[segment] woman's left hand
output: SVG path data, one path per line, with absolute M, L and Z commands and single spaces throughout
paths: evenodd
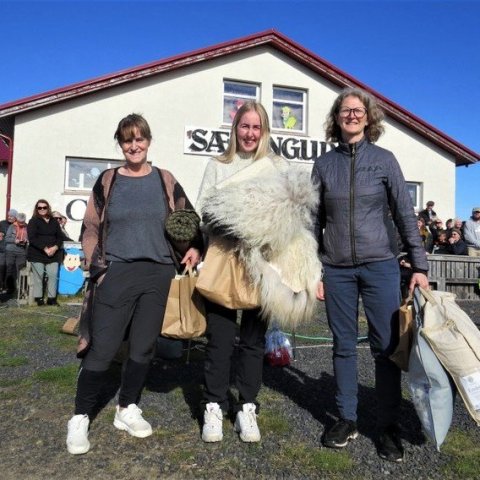
M 181 264 L 183 264 L 187 267 L 193 268 L 200 262 L 201 256 L 199 250 L 195 248 L 190 248 L 186 253 L 182 260 L 181 259 Z
M 417 272 L 413 273 L 409 286 L 409 292 L 412 293 L 416 285 L 417 285 L 422 288 L 427 290 L 430 289 L 427 275 Z

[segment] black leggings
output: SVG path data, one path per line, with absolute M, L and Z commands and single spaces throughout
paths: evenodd
M 129 359 L 123 371 L 119 399 L 120 406 L 124 407 L 132 403 L 137 403 L 147 375 L 150 361 L 153 355 L 156 339 L 160 332 L 171 280 L 175 273 L 174 266 L 140 261 L 128 263 L 112 262 L 101 284 L 96 288 L 93 311 L 91 341 L 91 347 L 83 360 L 77 386 L 75 414 L 91 414 L 98 398 L 98 393 L 107 379 L 107 371 L 125 336 L 128 328 L 129 334 Z

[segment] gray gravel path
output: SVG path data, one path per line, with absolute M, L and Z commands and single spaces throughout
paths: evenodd
M 87 455 L 75 457 L 67 454 L 65 447 L 66 423 L 71 415 L 73 404 L 73 390 L 63 393 L 32 381 L 30 386 L 22 388 L 20 394 L 0 396 L 3 416 L 0 425 L 0 479 L 75 479 L 216 478 L 340 478 L 379 479 L 390 475 L 407 479 L 436 479 L 453 478 L 444 473 L 444 466 L 451 460 L 446 454 L 438 453 L 423 435 L 412 404 L 407 397 L 401 403 L 401 422 L 406 456 L 404 464 L 390 464 L 379 459 L 374 448 L 375 397 L 373 387 L 373 364 L 367 345 L 359 344 L 359 438 L 345 449 L 355 465 L 352 470 L 336 474 L 304 467 L 309 462 L 308 453 L 322 449 L 320 441 L 323 431 L 335 421 L 336 413 L 333 396 L 334 384 L 331 360 L 331 346 L 325 343 L 304 347 L 299 340 L 296 361 L 284 368 L 266 366 L 260 399 L 263 403 L 261 413 L 267 417 L 273 413 L 288 424 L 288 429 L 262 431 L 262 442 L 257 445 L 243 444 L 234 433 L 230 420 L 224 423 L 225 437 L 221 444 L 205 445 L 200 439 L 200 402 L 204 342 L 196 342 L 189 365 L 184 360 L 155 360 L 152 365 L 141 406 L 156 431 L 149 439 L 138 440 L 112 427 L 114 399 L 103 409 L 93 423 L 90 434 L 92 449 Z M 77 363 L 72 352 L 55 348 L 55 343 L 33 333 L 27 351 L 17 352 L 29 359 L 28 364 L 15 367 L 0 367 L 0 382 L 19 378 L 29 379 L 40 370 Z M 477 428 L 457 398 L 452 428 L 477 434 Z M 59 325 L 79 307 L 64 307 L 49 311 L 38 309 L 40 325 L 43 315 L 57 315 Z M 277 455 L 293 446 L 305 448 L 303 457 L 287 462 Z M 463 302 L 462 306 L 473 320 L 480 323 L 480 303 Z M 113 380 L 109 390 L 104 392 L 106 401 L 114 396 L 116 384 Z M 7 321 L 9 308 L 0 308 L 0 322 Z M 319 329 L 325 329 L 325 320 L 322 312 Z M 112 371 L 118 377 L 119 367 L 115 366 Z

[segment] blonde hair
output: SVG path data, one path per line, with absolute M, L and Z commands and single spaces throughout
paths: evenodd
M 344 99 L 349 96 L 357 97 L 363 104 L 367 110 L 368 120 L 368 124 L 365 128 L 364 133 L 369 142 L 375 142 L 384 132 L 384 127 L 382 123 L 384 118 L 384 113 L 378 105 L 374 97 L 365 91 L 358 88 L 350 87 L 344 89 L 335 100 L 328 115 L 325 123 L 326 139 L 327 142 L 343 142 L 341 130 L 337 122 L 337 117 L 341 105 Z
M 270 145 L 270 128 L 268 115 L 264 107 L 259 102 L 253 101 L 247 101 L 239 108 L 233 120 L 230 135 L 229 143 L 225 152 L 221 155 L 217 157 L 217 160 L 223 163 L 231 163 L 233 160 L 238 149 L 238 143 L 236 131 L 242 117 L 246 113 L 252 111 L 256 112 L 259 115 L 261 128 L 261 136 L 253 159 L 257 160 L 266 156 L 271 152 Z

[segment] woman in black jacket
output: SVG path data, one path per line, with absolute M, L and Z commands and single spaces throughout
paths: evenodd
M 39 199 L 35 205 L 32 217 L 29 222 L 27 228 L 29 243 L 27 254 L 27 260 L 31 262 L 33 277 L 33 290 L 36 303 L 40 306 L 44 305 L 43 279 L 45 274 L 47 277 L 47 290 L 48 294 L 47 305 L 58 305 L 56 300 L 57 292 L 58 268 L 63 256 L 62 246 L 64 239 L 59 223 L 52 217 L 50 204 L 45 199 Z

